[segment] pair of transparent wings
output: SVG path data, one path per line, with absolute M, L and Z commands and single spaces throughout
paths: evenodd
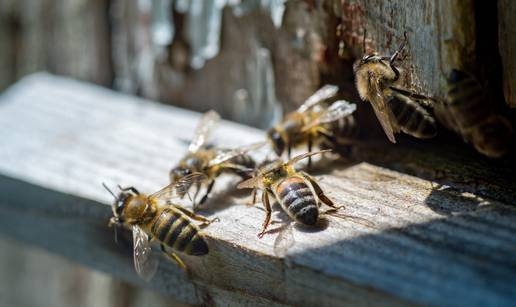
M 296 156 L 284 163 L 279 163 L 277 164 L 277 168 L 286 167 L 293 165 L 298 162 L 302 160 L 311 156 L 329 152 L 333 151 L 330 149 L 325 149 L 327 150 L 323 150 L 315 152 L 309 152 L 302 154 Z M 254 188 L 259 187 L 262 180 L 262 176 L 258 175 L 256 176 L 244 181 L 237 185 L 237 189 Z M 267 167 L 268 165 L 264 166 Z
M 153 277 L 157 270 L 159 263 L 159 258 L 152 256 L 152 251 L 148 234 L 138 225 L 133 225 L 131 230 L 133 235 L 133 256 L 134 266 L 137 274 L 145 280 L 148 281 Z M 175 198 L 182 198 L 186 193 L 190 186 L 197 181 L 203 180 L 206 175 L 199 173 L 194 173 L 180 179 L 176 182 L 170 184 L 149 196 L 149 198 L 158 201 L 167 202 Z
M 190 153 L 194 153 L 204 146 L 215 126 L 217 125 L 221 118 L 219 114 L 215 111 L 211 110 L 203 115 L 196 128 L 191 142 L 188 149 Z M 208 166 L 211 167 L 225 162 L 235 157 L 257 149 L 266 144 L 266 142 L 260 142 L 228 150 L 219 151 L 215 157 L 210 161 Z M 228 164 L 227 167 L 240 168 L 240 167 L 236 165 Z
M 431 108 L 434 99 L 405 90 L 391 86 L 388 90 L 391 93 L 387 96 L 383 95 L 378 80 L 373 80 L 373 89 L 375 93 L 371 98 L 370 102 L 376 115 L 384 131 L 388 138 L 392 143 L 397 143 L 394 134 L 399 133 L 401 130 L 397 120 L 388 104 L 389 99 L 409 100 L 426 108 Z
M 157 271 L 159 263 L 159 258 L 152 256 L 152 252 L 149 240 L 149 236 L 137 225 L 132 225 L 133 243 L 133 256 L 134 266 L 137 273 L 140 277 L 146 281 L 150 281 Z
M 329 107 L 324 109 L 320 114 L 305 125 L 302 130 L 305 131 L 315 126 L 332 122 L 350 115 L 356 110 L 356 105 L 343 100 L 339 100 L 332 103 Z M 308 98 L 297 110 L 298 113 L 304 113 L 323 102 L 336 96 L 338 92 L 338 87 L 334 85 L 325 85 Z

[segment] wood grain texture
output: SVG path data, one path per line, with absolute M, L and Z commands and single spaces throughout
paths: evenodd
M 220 217 L 221 221 L 206 228 L 211 254 L 201 258 L 182 256 L 191 270 L 191 277 L 186 276 L 173 264 L 163 259 L 157 276 L 147 285 L 135 275 L 129 247 L 114 244 L 112 231 L 105 226 L 110 215 L 110 195 L 103 190 L 100 183 L 134 185 L 147 192 L 152 192 L 167 183 L 168 170 L 183 155 L 199 114 L 113 93 L 104 89 L 61 78 L 40 74 L 24 79 L 0 97 L 0 202 L 1 232 L 140 285 L 152 288 L 190 304 L 200 303 L 258 305 L 398 305 L 511 306 L 516 298 L 516 187 L 513 179 L 514 159 L 492 162 L 460 147 L 433 143 L 408 143 L 402 140 L 398 146 L 380 144 L 374 149 L 359 149 L 346 161 L 322 160 L 314 171 L 315 176 L 322 177 L 321 185 L 336 202 L 347 207 L 342 213 L 356 218 L 330 217 L 316 229 L 293 228 L 295 243 L 284 256 L 277 256 L 272 249 L 281 224 L 273 223 L 271 232 L 262 239 L 257 238 L 264 215 L 261 206 L 247 207 L 248 194 L 232 190 L 237 178 L 226 177 L 217 182 L 215 194 L 201 214 Z M 263 139 L 264 132 L 225 121 L 214 133 L 214 143 L 231 146 Z M 285 218 L 275 205 L 273 219 L 279 222 Z
M 25 75 L 43 70 L 72 77 L 106 86 L 110 86 L 112 82 L 111 49 L 109 22 L 109 1 L 105 0 L 90 1 L 86 0 L 46 0 L 38 1 L 24 0 L 20 1 L 6 0 L 0 4 L 0 75 L 0 89 L 3 89 Z
M 499 33 L 499 49 L 503 64 L 503 71 L 504 93 L 507 104 L 512 108 L 516 108 L 516 60 L 514 56 L 516 49 L 516 30 L 514 27 L 514 21 L 516 18 L 516 4 L 514 1 L 506 0 L 498 1 L 498 11 Z
M 358 59 L 363 55 L 362 47 L 365 29 L 367 33 L 367 46 L 368 52 L 374 51 L 384 55 L 390 55 L 400 46 L 405 31 L 408 37 L 408 42 L 406 50 L 406 58 L 400 66 L 405 70 L 401 82 L 406 86 L 432 96 L 443 98 L 445 93 L 446 78 L 451 68 L 463 69 L 473 62 L 475 58 L 475 29 L 473 5 L 473 1 L 457 1 L 453 0 L 433 1 L 423 1 L 397 0 L 393 1 L 369 0 L 343 0 L 342 5 L 342 17 L 344 25 L 344 40 Z

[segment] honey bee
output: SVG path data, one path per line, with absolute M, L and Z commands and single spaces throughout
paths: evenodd
M 119 186 L 120 191 L 117 196 L 103 183 L 104 187 L 115 199 L 112 205 L 113 216 L 109 222 L 109 226 L 126 227 L 132 229 L 133 239 L 133 257 L 135 269 L 139 276 L 146 280 L 150 280 L 157 270 L 158 263 L 156 258 L 151 257 L 151 241 L 158 241 L 162 251 L 168 257 L 173 260 L 182 268 L 186 268 L 184 262 L 173 252 L 165 250 L 167 247 L 189 255 L 200 256 L 208 254 L 209 249 L 201 231 L 191 220 L 201 221 L 203 225 L 207 225 L 214 221 L 196 214 L 178 205 L 171 203 L 170 200 L 176 197 L 181 197 L 192 181 L 199 180 L 203 175 L 198 173 L 194 173 L 173 184 L 170 184 L 162 189 L 150 195 L 141 194 L 135 187 L 123 188 Z
M 493 158 L 499 158 L 505 154 L 510 150 L 511 140 L 513 129 L 509 120 L 502 116 L 495 113 L 491 104 L 489 103 L 487 94 L 483 86 L 471 75 L 453 68 L 448 79 L 448 86 L 446 100 L 444 104 L 436 107 L 436 114 L 441 122 L 449 129 L 455 132 L 463 137 L 465 142 L 472 144 L 477 151 L 486 156 Z
M 290 218 L 299 223 L 306 225 L 315 225 L 319 218 L 319 209 L 321 202 L 334 209 L 339 209 L 324 193 L 314 178 L 309 175 L 305 172 L 295 170 L 294 164 L 310 156 L 331 151 L 329 150 L 323 150 L 323 151 L 301 154 L 285 162 L 280 159 L 265 165 L 259 169 L 256 176 L 240 183 L 237 187 L 240 189 L 249 188 L 262 190 L 262 199 L 266 212 L 266 216 L 263 225 L 262 230 L 257 236 L 261 238 L 265 233 L 270 223 L 271 215 L 271 207 L 269 198 L 269 194 L 273 195 Z
M 384 131 L 388 138 L 392 143 L 397 143 L 394 134 L 401 131 L 417 138 L 426 139 L 434 137 L 437 132 L 435 120 L 431 114 L 425 109 L 431 106 L 431 99 L 425 96 L 403 89 L 394 86 L 400 75 L 399 70 L 394 64 L 400 54 L 406 45 L 406 33 L 405 40 L 394 54 L 389 57 L 383 57 L 376 54 L 365 55 L 362 59 L 355 62 L 353 67 L 355 75 L 357 90 L 362 100 L 369 101 Z
M 289 159 L 291 155 L 292 148 L 305 143 L 307 144 L 308 152 L 311 152 L 314 142 L 320 143 L 324 141 L 337 145 L 339 141 L 345 138 L 351 139 L 356 136 L 357 126 L 352 114 L 356 109 L 356 105 L 343 100 L 336 101 L 328 106 L 322 103 L 335 96 L 338 91 L 338 87 L 333 85 L 325 85 L 311 96 L 296 110 L 286 115 L 282 121 L 268 131 L 268 138 L 275 153 L 280 157 L 286 150 Z M 311 165 L 311 159 L 309 158 L 308 164 Z
M 214 127 L 221 118 L 215 111 L 210 111 L 204 114 L 195 130 L 193 138 L 188 148 L 188 152 L 170 172 L 170 179 L 172 183 L 176 182 L 187 175 L 198 172 L 205 175 L 205 180 L 197 182 L 195 194 L 193 198 L 194 210 L 196 207 L 196 201 L 202 183 L 206 183 L 207 187 L 205 195 L 201 199 L 199 204 L 203 204 L 208 198 L 217 177 L 224 172 L 234 173 L 245 179 L 249 178 L 248 173 L 254 169 L 256 164 L 254 160 L 247 152 L 257 149 L 265 144 L 265 142 L 255 143 L 250 145 L 232 149 L 218 148 L 206 145 L 207 140 Z

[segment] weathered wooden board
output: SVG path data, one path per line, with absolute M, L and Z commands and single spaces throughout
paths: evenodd
M 144 306 L 167 307 L 184 307 L 188 305 L 174 301 L 172 297 L 160 295 L 154 291 L 142 288 L 85 266 L 75 263 L 64 257 L 30 245 L 0 235 L 0 273 L 0 306 L 70 306 L 85 307 L 89 306 L 106 307 L 137 307 Z
M 505 100 L 510 107 L 515 108 L 516 106 L 516 60 L 514 57 L 516 50 L 516 30 L 514 27 L 514 21 L 516 18 L 516 4 L 514 1 L 506 0 L 500 0 L 498 4 L 499 40 L 499 49 L 503 64 L 503 76 Z
M 402 140 L 398 146 L 380 144 L 374 149 L 358 149 L 348 162 L 322 161 L 314 172 L 323 178 L 321 185 L 336 202 L 347 207 L 343 213 L 357 218 L 328 217 L 319 229 L 293 228 L 295 243 L 284 256 L 275 255 L 273 246 L 279 232 L 273 231 L 261 239 L 256 238 L 265 213 L 258 207 L 246 207 L 247 194 L 231 190 L 236 178 L 227 177 L 216 184 L 216 193 L 201 213 L 209 216 L 217 216 L 222 220 L 205 229 L 209 238 L 210 254 L 204 258 L 184 257 L 191 270 L 191 277 L 186 276 L 173 264 L 163 259 L 157 276 L 147 286 L 187 303 L 199 303 L 265 305 L 277 304 L 298 305 L 400 305 L 407 304 L 489 306 L 511 306 L 516 299 L 516 189 L 513 178 L 514 162 L 509 159 L 495 162 L 484 159 L 462 147 L 431 142 L 410 144 Z M 0 97 L 0 200 L 1 232 L 140 285 L 145 285 L 133 272 L 130 250 L 123 244 L 115 245 L 112 231 L 106 226 L 110 213 L 110 195 L 103 190 L 100 183 L 134 185 L 149 193 L 167 183 L 168 171 L 184 152 L 199 114 L 117 94 L 91 85 L 43 74 L 24 79 Z M 214 133 L 214 142 L 230 146 L 259 140 L 265 135 L 260 131 L 225 121 Z M 281 221 L 284 217 L 278 210 L 273 219 Z M 272 230 L 282 225 L 274 222 Z
M 2 90 L 25 75 L 42 70 L 46 70 L 84 80 L 108 86 L 112 84 L 111 49 L 109 18 L 109 1 L 103 0 L 90 1 L 86 0 L 43 0 L 39 1 L 25 0 L 5 0 L 0 3 L 0 88 Z
M 344 41 L 353 51 L 356 57 L 362 57 L 363 51 L 364 30 L 366 32 L 367 52 L 377 52 L 383 55 L 391 55 L 401 45 L 405 31 L 407 35 L 406 57 L 401 66 L 405 69 L 403 84 L 435 97 L 444 97 L 446 77 L 451 68 L 463 69 L 475 61 L 475 29 L 473 1 L 456 1 L 452 0 L 436 1 L 422 1 L 398 0 L 392 1 L 370 0 L 344 0 L 342 6 L 342 17 L 344 28 Z
M 113 6 L 114 72 L 117 77 L 116 88 L 131 93 L 140 92 L 146 97 L 202 111 L 214 107 L 227 118 L 264 128 L 282 111 L 289 111 L 296 107 L 324 82 L 331 82 L 344 86 L 353 86 L 352 64 L 354 60 L 363 56 L 362 42 L 367 29 L 367 51 L 390 55 L 400 46 L 405 31 L 408 37 L 405 60 L 401 65 L 406 72 L 401 81 L 405 86 L 437 98 L 444 98 L 446 80 L 451 68 L 471 70 L 475 68 L 476 27 L 473 1 L 423 1 L 397 0 L 393 1 L 365 0 L 287 1 L 283 4 L 277 4 L 275 10 L 266 9 L 265 1 L 226 2 L 226 7 L 211 11 L 204 6 L 198 7 L 207 20 L 199 20 L 195 35 L 183 34 L 193 16 L 187 12 L 179 12 L 171 4 L 168 8 L 174 12 L 170 20 L 162 20 L 174 34 L 170 44 L 162 44 L 154 38 L 154 24 L 162 16 L 154 13 L 154 7 L 144 1 L 115 1 Z M 189 44 L 190 40 L 209 36 L 208 31 L 202 25 L 207 22 L 221 23 L 215 56 L 206 60 L 203 66 L 191 68 L 189 62 L 195 53 L 195 48 Z M 344 44 L 345 56 L 339 56 L 340 39 Z M 261 115 L 260 121 L 249 115 L 258 109 Z M 339 22 L 342 26 L 342 37 L 337 37 L 336 32 Z M 225 72 L 225 82 L 220 84 L 221 71 Z M 274 22 L 274 15 L 279 17 L 279 24 Z M 214 98 L 206 102 L 206 96 Z

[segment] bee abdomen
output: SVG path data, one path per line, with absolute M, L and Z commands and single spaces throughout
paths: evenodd
M 256 164 L 254 160 L 250 155 L 246 154 L 242 154 L 231 159 L 230 161 L 236 164 L 249 168 L 253 168 L 257 165 Z
M 335 137 L 339 138 L 339 137 L 351 139 L 357 137 L 359 132 L 357 123 L 354 117 L 351 115 L 340 119 L 337 121 L 331 123 L 330 129 Z
M 472 76 L 462 73 L 461 73 L 457 80 L 450 81 L 448 85 L 447 100 L 447 106 L 449 111 L 454 117 L 460 129 L 465 130 L 473 127 L 487 118 L 491 112 L 491 107 L 486 99 L 486 94 L 480 84 Z
M 280 202 L 282 206 L 287 212 L 289 215 L 302 224 L 313 225 L 318 221 L 318 209 L 316 200 L 311 190 L 305 182 L 301 178 L 293 177 L 285 180 L 278 186 L 277 190 Z
M 200 235 L 196 226 L 187 218 L 181 213 L 168 207 L 162 211 L 157 218 L 151 228 L 151 232 L 156 238 L 167 246 L 190 255 L 203 255 L 208 253 L 208 247 L 204 240 Z
M 242 154 L 231 159 L 230 162 L 248 169 L 255 169 L 256 165 L 255 161 L 250 155 L 246 154 Z M 244 179 L 248 179 L 251 175 L 250 172 L 243 171 L 239 170 L 235 170 L 231 169 L 231 171 L 232 171 Z
M 482 123 L 475 129 L 471 136 L 474 147 L 481 153 L 492 158 L 499 158 L 506 154 L 510 149 L 513 130 L 511 123 L 504 117 L 497 115 L 491 115 L 487 120 Z
M 434 137 L 437 133 L 437 129 L 435 120 L 426 109 L 415 102 L 406 97 L 402 98 L 397 97 L 393 97 L 389 102 L 392 111 L 397 120 L 400 127 L 403 132 L 417 138 L 425 139 Z

